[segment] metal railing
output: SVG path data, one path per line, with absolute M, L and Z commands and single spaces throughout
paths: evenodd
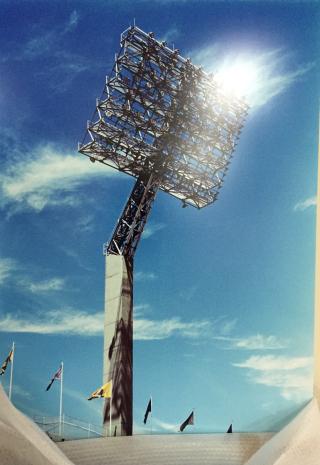
M 80 439 L 101 437 L 105 436 L 103 427 L 95 424 L 89 423 L 63 415 L 62 418 L 61 425 L 60 422 L 59 417 L 37 416 L 32 417 L 34 421 L 53 441 L 57 442 Z

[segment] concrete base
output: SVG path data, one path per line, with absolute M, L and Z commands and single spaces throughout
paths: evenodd
M 15 408 L 8 398 L 0 383 L 0 465 L 73 465 L 72 463 L 38 426 L 32 421 Z
M 112 380 L 113 386 L 112 401 L 106 398 L 104 414 L 104 424 L 107 435 L 116 436 L 126 436 L 132 434 L 132 353 L 133 325 L 132 321 L 133 315 L 133 302 L 132 263 L 126 261 L 125 257 L 118 255 L 106 255 L 105 310 L 104 341 L 104 358 L 103 383 Z M 112 427 L 110 432 L 110 410 L 112 419 Z
M 272 433 L 234 433 L 230 434 L 186 434 L 137 436 L 118 438 L 104 438 L 73 441 L 59 443 L 59 446 L 66 455 L 76 465 L 158 465 L 244 465 L 249 458 L 267 441 L 272 437 Z M 261 461 L 260 465 L 264 465 Z

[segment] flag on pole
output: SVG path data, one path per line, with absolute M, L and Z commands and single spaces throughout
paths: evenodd
M 148 403 L 146 411 L 144 417 L 144 424 L 146 424 L 148 417 L 149 413 L 153 412 L 152 411 L 152 400 L 151 397 Z
M 7 357 L 3 363 L 0 370 L 0 375 L 2 375 L 4 374 L 9 363 L 12 362 L 14 354 L 14 350 L 12 349 L 11 349 Z
M 50 381 L 49 385 L 47 386 L 46 391 L 48 391 L 51 387 L 53 383 L 56 379 L 59 380 L 61 380 L 62 369 L 62 365 L 61 365 Z
M 182 432 L 188 424 L 189 425 L 194 425 L 194 412 L 192 411 L 190 415 L 188 417 L 180 426 L 180 431 Z
M 91 400 L 95 398 L 102 398 L 100 397 L 107 398 L 111 398 L 112 396 L 112 380 L 111 380 L 93 392 L 88 399 L 89 400 Z
M 232 424 L 233 423 L 231 423 L 227 431 L 227 433 L 233 433 Z

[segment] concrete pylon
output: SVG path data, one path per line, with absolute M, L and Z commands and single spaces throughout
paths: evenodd
M 320 140 L 319 140 L 318 147 L 318 173 L 317 196 L 316 226 L 316 246 L 315 269 L 315 299 L 314 322 L 314 396 L 320 405 Z M 319 139 L 320 139 L 320 127 L 319 129 Z
M 111 407 L 111 436 L 125 436 L 132 435 L 132 369 L 133 317 L 133 262 L 120 255 L 106 255 L 105 294 L 104 351 L 103 383 L 113 380 L 113 389 Z M 110 436 L 110 399 L 106 399 L 104 413 L 104 423 L 106 434 Z

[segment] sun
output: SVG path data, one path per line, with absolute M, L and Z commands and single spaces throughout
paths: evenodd
M 231 94 L 237 97 L 247 97 L 253 93 L 257 85 L 258 79 L 258 66 L 253 62 L 255 61 L 238 59 L 231 63 L 225 63 L 215 75 L 215 79 L 223 91 L 228 94 Z

